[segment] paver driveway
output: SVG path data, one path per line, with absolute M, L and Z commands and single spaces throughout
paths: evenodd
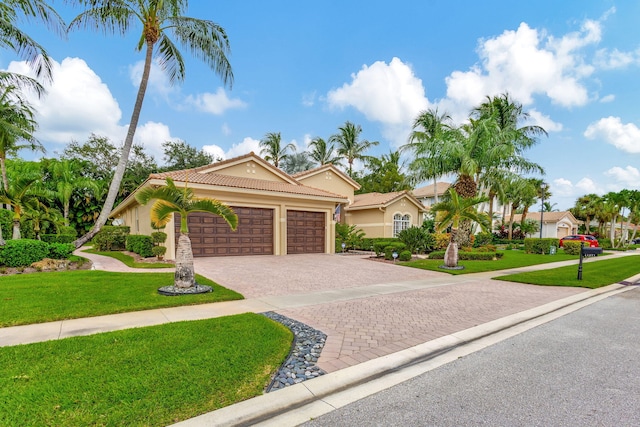
M 248 298 L 306 293 L 376 284 L 451 277 L 445 273 L 402 267 L 370 260 L 366 256 L 352 255 L 305 254 L 301 255 L 273 256 L 252 256 L 197 258 L 194 260 L 196 272 L 212 279 L 224 286 L 239 292 Z

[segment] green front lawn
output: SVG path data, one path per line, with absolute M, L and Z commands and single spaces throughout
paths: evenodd
M 131 268 L 171 268 L 176 266 L 170 263 L 155 262 L 151 263 L 145 262 L 135 262 L 134 258 L 131 256 L 119 251 L 99 251 L 92 249 L 88 249 L 83 251 L 84 252 L 110 257 L 118 260 L 122 262 L 126 265 Z
M 213 286 L 214 291 L 206 294 L 169 297 L 156 293 L 159 287 L 173 285 L 174 273 L 118 273 L 99 271 L 69 271 L 65 272 L 37 273 L 7 276 L 2 278 L 0 285 L 0 327 L 37 323 L 52 321 L 150 309 L 242 299 L 242 295 L 221 286 L 199 275 L 195 278 L 200 284 Z
M 444 260 L 420 260 L 398 263 L 401 265 L 428 270 L 450 273 L 451 274 L 463 274 L 493 271 L 515 268 L 533 265 L 555 262 L 578 259 L 578 255 L 567 255 L 560 251 L 554 255 L 528 254 L 520 250 L 506 250 L 500 252 L 504 253 L 503 258 L 493 261 L 459 261 L 459 265 L 466 267 L 462 270 L 446 270 L 438 268 L 444 264 Z
M 594 289 L 616 283 L 624 280 L 640 273 L 640 257 L 636 255 L 619 258 L 607 259 L 595 262 L 583 263 L 583 280 L 577 280 L 578 265 L 574 265 L 547 270 L 543 270 L 496 277 L 493 279 L 508 281 L 540 285 L 561 286 L 582 287 Z
M 244 314 L 220 318 L 168 324 L 32 344 L 0 348 L 0 426 L 80 426 L 97 425 L 122 426 L 127 425 L 164 426 L 250 398 L 262 393 L 270 378 L 287 356 L 292 340 L 292 333 L 282 325 L 257 314 Z

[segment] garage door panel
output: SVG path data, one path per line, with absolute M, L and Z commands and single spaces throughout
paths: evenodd
M 188 222 L 194 257 L 252 255 L 273 255 L 273 209 L 232 207 L 238 216 L 238 226 L 237 231 L 233 232 L 225 221 L 220 217 L 205 213 L 194 213 L 189 215 Z M 176 222 L 175 234 L 179 235 L 180 216 L 176 215 L 175 224 Z
M 298 211 L 289 210 L 287 213 L 287 254 L 314 253 L 325 253 L 325 214 L 322 212 Z

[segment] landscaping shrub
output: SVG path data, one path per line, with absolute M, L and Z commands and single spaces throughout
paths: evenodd
M 126 238 L 130 231 L 130 227 L 126 226 L 103 226 L 99 233 L 94 237 L 93 242 L 95 249 L 99 251 L 111 251 L 124 250 L 126 246 Z
M 488 245 L 493 244 L 494 238 L 494 237 L 493 233 L 487 232 L 482 232 L 475 235 L 474 246 L 475 247 L 479 247 Z
M 556 238 L 528 238 L 524 240 L 524 248 L 526 253 L 543 254 L 549 254 L 551 246 L 558 248 L 559 246 L 559 240 Z
M 393 255 L 392 257 L 393 252 L 395 252 L 399 254 L 400 252 L 406 249 L 406 245 L 404 243 L 397 241 L 399 242 L 394 242 L 390 244 L 384 248 L 384 253 L 385 259 L 389 260 L 393 260 Z
M 163 246 L 153 246 L 152 251 L 153 255 L 154 255 L 159 258 L 165 255 L 167 248 Z
M 160 244 L 165 242 L 167 238 L 167 234 L 163 232 L 154 232 L 152 233 L 151 234 L 152 242 L 155 244 Z
M 141 235 L 129 235 L 126 239 L 126 250 L 132 252 L 136 253 L 142 257 L 148 257 L 153 256 L 152 248 L 154 247 L 153 242 L 151 236 Z
M 336 239 L 335 244 L 336 252 L 342 252 L 342 243 L 345 243 L 345 248 L 346 250 L 358 248 L 362 246 L 362 241 L 364 237 L 365 233 L 360 229 L 356 229 L 356 225 L 349 225 L 341 223 L 336 223 L 335 227 Z
M 48 257 L 54 259 L 66 259 L 74 252 L 75 246 L 71 243 L 49 243 L 49 253 Z
M 412 253 L 421 253 L 430 252 L 433 248 L 435 244 L 435 237 L 424 229 L 419 227 L 413 226 L 402 231 L 397 235 L 398 240 L 405 244 L 408 250 Z
M 502 252 L 482 252 L 472 251 L 474 252 L 459 251 L 458 256 L 459 260 L 492 260 L 495 258 L 499 259 L 503 257 L 504 253 Z M 435 251 L 429 254 L 429 259 L 444 259 L 445 251 Z
M 390 245 L 395 245 L 393 244 L 399 243 L 399 240 L 394 238 L 379 238 L 374 240 L 373 246 L 376 256 L 380 256 L 384 254 L 385 252 L 385 248 Z
M 613 247 L 610 239 L 604 238 L 600 238 L 598 239 L 599 247 L 601 247 L 604 249 L 610 249 Z
M 0 265 L 4 265 L 10 267 L 26 267 L 49 256 L 49 244 L 43 241 L 28 239 L 21 239 L 17 240 L 8 240 L 5 245 L 0 251 Z
M 445 250 L 447 247 L 450 241 L 450 234 L 448 233 L 437 233 L 433 236 L 435 237 L 435 241 L 434 250 Z
M 410 261 L 412 258 L 412 252 L 408 250 L 406 250 L 399 253 L 399 260 L 402 261 Z
M 566 241 L 563 243 L 563 247 L 565 254 L 572 255 L 578 255 L 580 254 L 581 246 L 582 241 Z
M 77 237 L 77 231 L 74 227 L 68 226 L 60 226 L 58 230 L 59 234 L 64 235 L 72 235 L 73 237 Z
M 40 236 L 42 241 L 44 241 L 48 243 L 72 243 L 76 238 L 76 236 L 71 234 L 43 234 Z

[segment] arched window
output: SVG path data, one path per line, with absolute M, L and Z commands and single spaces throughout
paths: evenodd
M 411 218 L 409 214 L 403 215 L 399 214 L 395 214 L 393 220 L 393 237 L 397 237 L 399 232 L 406 229 L 410 227 Z

